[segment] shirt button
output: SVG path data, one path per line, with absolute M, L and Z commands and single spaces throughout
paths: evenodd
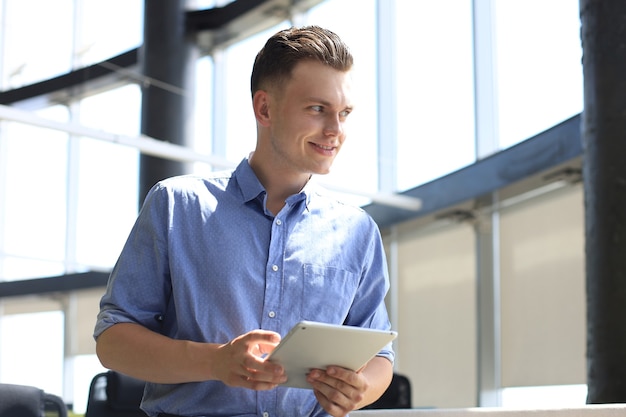
M 272 269 L 274 272 L 278 271 L 278 267 L 277 265 L 273 265 L 272 268 Z
M 280 226 L 282 223 L 283 222 L 279 219 L 276 219 L 276 224 Z
M 269 417 L 269 413 L 267 412 L 263 412 L 263 417 Z
M 270 311 L 268 314 L 268 315 L 270 318 L 274 318 L 276 315 L 277 314 L 273 311 Z

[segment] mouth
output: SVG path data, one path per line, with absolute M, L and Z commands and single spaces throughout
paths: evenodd
M 326 145 L 314 142 L 308 142 L 314 147 L 324 151 L 331 151 L 337 149 L 337 146 L 335 145 Z
M 313 145 L 317 147 L 327 151 L 331 151 L 332 150 L 336 148 L 333 146 L 327 146 L 313 143 Z
M 310 143 L 310 144 L 315 151 L 320 155 L 322 155 L 325 157 L 330 157 L 334 156 L 335 153 L 337 148 L 336 146 L 323 145 L 311 142 Z

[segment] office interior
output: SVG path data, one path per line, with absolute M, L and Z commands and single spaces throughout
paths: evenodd
M 145 15 L 154 2 L 135 0 L 58 0 L 0 0 L 0 382 L 34 385 L 61 396 L 78 411 L 84 408 L 90 379 L 102 370 L 96 358 L 92 331 L 106 280 L 141 205 L 140 167 L 146 156 L 172 161 L 174 167 L 199 174 L 235 166 L 254 146 L 255 131 L 249 92 L 249 76 L 254 55 L 271 33 L 291 25 L 317 24 L 334 30 L 351 46 L 354 54 L 357 106 L 350 122 L 348 139 L 332 173 L 318 180 L 341 199 L 362 206 L 380 226 L 387 253 L 391 286 L 387 303 L 393 328 L 397 331 L 395 371 L 410 378 L 414 407 L 446 408 L 526 404 L 566 406 L 585 403 L 586 357 L 584 215 L 580 126 L 583 103 L 579 0 L 287 0 L 181 1 L 188 22 L 195 22 L 187 64 L 189 74 L 182 88 L 141 72 Z M 142 90 L 155 87 L 183 98 L 190 111 L 171 121 L 186 137 L 151 137 L 142 132 Z

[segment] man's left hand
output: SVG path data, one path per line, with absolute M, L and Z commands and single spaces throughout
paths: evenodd
M 312 385 L 316 397 L 321 406 L 333 417 L 344 417 L 351 411 L 357 409 L 365 398 L 365 394 L 369 387 L 369 383 L 362 373 L 335 366 L 331 366 L 324 370 L 315 369 L 308 374 L 307 381 Z

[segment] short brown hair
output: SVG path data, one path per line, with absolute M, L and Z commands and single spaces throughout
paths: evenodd
M 256 56 L 251 77 L 251 91 L 253 96 L 257 90 L 280 85 L 290 78 L 293 68 L 300 62 L 306 60 L 316 61 L 340 71 L 349 71 L 353 64 L 353 58 L 346 44 L 332 31 L 316 26 L 307 26 L 299 28 L 292 27 L 278 32 L 270 38 Z

